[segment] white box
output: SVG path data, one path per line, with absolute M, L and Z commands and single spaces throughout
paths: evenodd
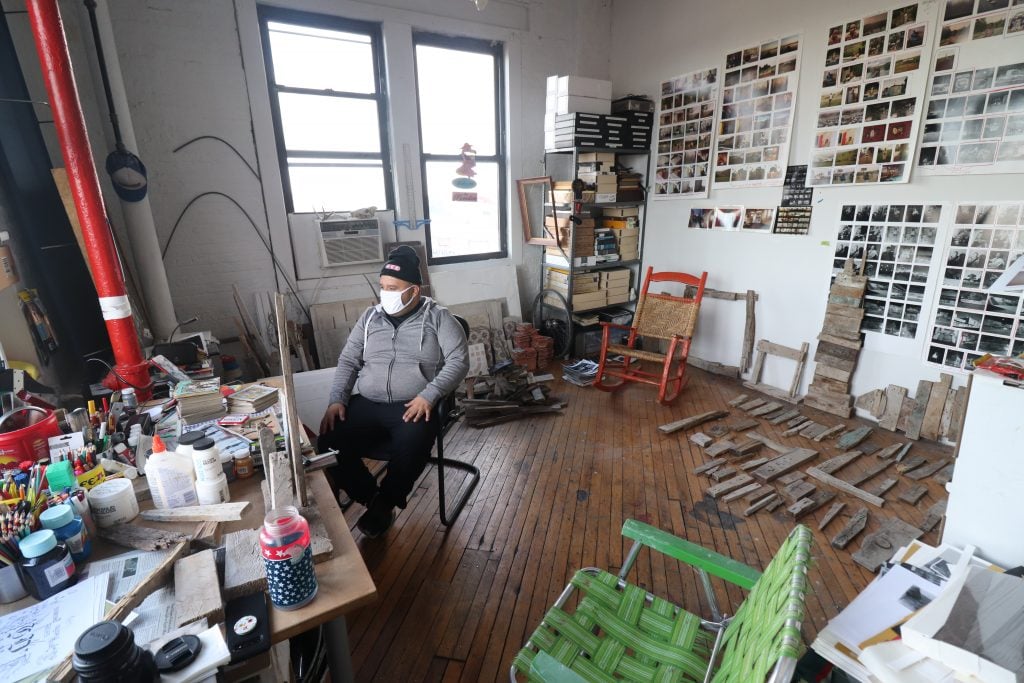
M 615 203 L 617 194 L 613 192 L 611 193 L 600 193 L 596 194 L 595 199 L 595 203 Z
M 553 75 L 546 78 L 546 92 L 549 97 L 553 97 L 557 96 L 558 90 L 558 81 L 560 77 L 556 75 Z
M 557 79 L 557 92 L 559 96 L 581 96 L 585 97 L 610 100 L 612 95 L 612 83 L 609 81 L 569 75 L 571 76 L 562 76 Z
M 589 113 L 607 115 L 610 111 L 610 100 L 605 98 L 595 98 L 582 96 L 560 95 L 557 99 L 555 113 L 560 114 L 579 113 Z

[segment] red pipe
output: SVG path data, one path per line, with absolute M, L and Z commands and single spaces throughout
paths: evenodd
M 104 384 L 115 389 L 131 385 L 136 388 L 140 399 L 148 399 L 152 392 L 147 363 L 144 359 L 126 294 L 124 279 L 110 229 L 76 88 L 60 13 L 56 0 L 27 0 L 26 5 L 72 192 L 94 281 L 115 359 L 114 372 L 104 380 Z

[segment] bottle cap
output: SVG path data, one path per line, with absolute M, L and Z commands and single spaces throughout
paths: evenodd
M 66 525 L 74 520 L 74 511 L 70 505 L 57 505 L 42 512 L 39 518 L 43 526 L 47 529 L 57 529 Z
M 204 434 L 202 430 L 195 430 L 181 434 L 177 441 L 179 445 L 194 445 L 195 443 L 204 439 L 208 439 Z
M 241 460 L 246 459 L 252 456 L 246 451 L 241 451 L 234 454 L 233 457 L 236 460 Z
M 29 558 L 33 558 L 42 556 L 57 546 L 57 541 L 55 535 L 52 530 L 46 529 L 34 532 L 19 541 L 19 549 L 24 557 Z
M 215 447 L 215 443 L 212 438 L 206 437 L 202 437 L 192 442 L 192 446 L 194 451 L 199 450 L 206 450 L 211 449 Z
M 154 435 L 152 439 L 152 453 L 166 452 L 166 446 L 163 441 L 158 435 Z

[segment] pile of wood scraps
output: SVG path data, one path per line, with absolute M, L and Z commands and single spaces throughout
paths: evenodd
M 959 440 L 966 411 L 968 392 L 968 387 L 951 388 L 952 375 L 941 373 L 939 382 L 920 381 L 913 397 L 906 388 L 896 385 L 890 385 L 885 389 L 876 389 L 859 396 L 856 401 L 856 407 L 867 411 L 878 421 L 881 428 L 891 431 L 902 431 L 912 440 L 923 438 L 931 440 L 943 439 L 954 442 Z
M 774 398 L 791 403 L 800 403 L 798 393 L 809 346 L 807 342 L 803 342 L 800 349 L 795 349 L 771 342 L 767 340 L 760 340 L 757 345 L 758 355 L 749 381 L 744 382 L 744 386 L 768 395 Z M 761 382 L 761 378 L 766 358 L 770 355 L 785 358 L 795 361 L 796 365 L 793 378 L 787 390 L 779 389 Z
M 522 367 L 506 360 L 493 367 L 489 376 L 468 380 L 467 397 L 459 402 L 469 426 L 481 428 L 515 420 L 534 415 L 554 414 L 560 412 L 567 402 L 564 398 L 550 395 L 550 389 Z
M 815 355 L 816 366 L 814 376 L 804 401 L 806 405 L 845 418 L 851 416 L 853 400 L 849 393 L 850 382 L 863 342 L 860 326 L 864 314 L 863 301 L 868 278 L 854 273 L 852 261 L 847 261 L 844 270 L 837 275 L 830 289 L 825 319 Z
M 730 301 L 744 301 L 746 314 L 743 340 L 739 365 L 733 366 L 717 362 L 703 360 L 691 354 L 686 363 L 715 374 L 738 378 L 750 369 L 754 345 L 756 320 L 755 315 L 755 305 L 759 295 L 753 290 L 748 290 L 744 293 L 723 291 L 710 288 L 704 288 L 703 299 L 714 299 Z M 691 288 L 687 296 L 695 295 L 695 288 Z
M 727 402 L 730 407 L 747 414 L 739 419 L 731 419 L 729 410 L 708 411 L 658 427 L 665 435 L 706 424 L 687 438 L 689 442 L 700 448 L 707 460 L 693 469 L 693 473 L 708 478 L 706 496 L 727 503 L 741 501 L 744 517 L 785 506 L 785 514 L 795 521 L 832 504 L 816 526 L 821 532 L 841 518 L 844 526 L 830 538 L 834 548 L 844 548 L 868 526 L 870 508 L 881 511 L 888 500 L 915 507 L 928 506 L 913 526 L 892 515 L 880 518 L 881 527 L 865 540 L 853 558 L 868 569 L 876 570 L 883 544 L 910 537 L 917 537 L 937 527 L 945 512 L 945 499 L 928 501 L 928 493 L 942 495 L 940 485 L 948 481 L 952 473 L 952 459 L 939 455 L 910 455 L 912 442 L 895 442 L 881 447 L 869 442 L 875 431 L 873 427 L 819 424 L 788 404 L 742 394 Z M 762 422 L 782 430 L 782 436 L 804 438 L 812 447 L 782 443 L 754 429 Z M 855 500 L 850 513 L 845 513 L 849 500 Z M 930 478 L 937 484 L 929 486 L 924 480 Z M 826 446 L 836 454 L 824 454 Z

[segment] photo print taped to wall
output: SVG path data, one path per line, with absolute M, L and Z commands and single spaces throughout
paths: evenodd
M 652 199 L 662 199 L 689 197 L 708 197 L 716 112 L 719 88 L 717 68 L 710 68 L 678 76 L 662 82 L 658 112 L 657 151 Z
M 955 50 L 955 60 L 946 60 L 941 71 L 938 56 L 929 85 L 929 96 L 921 129 L 916 171 L 925 175 L 952 175 L 1024 172 L 1024 2 L 976 0 L 948 0 L 944 15 L 951 18 L 943 27 L 937 54 Z M 984 21 L 988 27 L 1003 24 L 1002 40 L 984 40 L 989 30 L 973 30 Z M 949 27 L 969 24 L 968 29 L 956 30 Z
M 834 255 L 833 274 L 842 271 L 845 261 L 852 258 L 855 268 L 863 267 L 863 272 L 869 278 L 864 300 L 865 313 L 860 330 L 912 340 L 926 326 L 926 290 L 932 265 L 939 250 L 939 228 L 945 207 L 939 203 L 919 204 L 847 204 L 842 206 Z
M 936 2 L 917 2 L 866 14 L 829 28 L 826 33 L 826 64 L 822 77 L 807 186 L 833 186 L 908 182 L 915 155 L 915 148 L 932 56 L 931 42 L 938 7 Z
M 722 79 L 717 129 L 713 158 L 714 174 L 713 181 L 716 187 L 727 188 L 783 185 L 787 166 L 800 67 L 800 35 L 775 38 L 728 53 Z
M 1024 314 L 1021 310 L 1021 292 L 995 291 L 994 286 L 1009 268 L 1024 255 L 1024 203 L 1007 203 L 961 203 L 954 208 L 952 225 L 946 245 L 938 284 L 939 290 L 926 347 L 926 361 L 943 367 L 971 371 L 973 362 L 986 353 L 996 355 L 1018 355 L 1024 352 Z

